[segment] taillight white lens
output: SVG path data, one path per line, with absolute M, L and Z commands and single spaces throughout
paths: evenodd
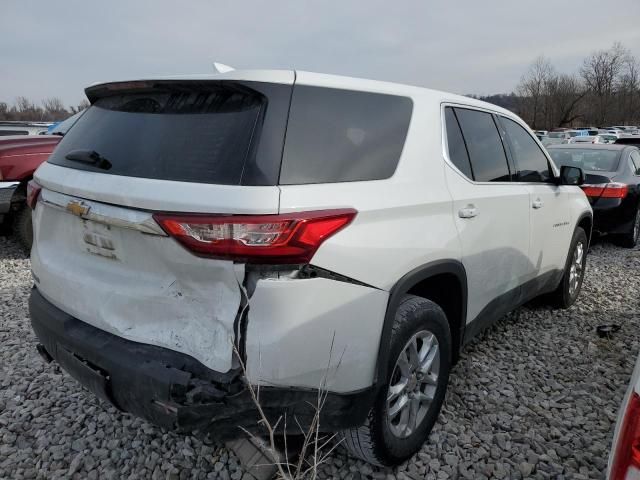
M 190 236 L 199 241 L 209 243 L 214 243 L 229 240 L 237 241 L 249 246 L 270 245 L 278 241 L 281 236 L 286 233 L 292 221 L 260 224 L 234 223 L 220 223 L 222 224 L 210 223 L 206 224 L 191 222 L 184 222 L 168 219 L 164 223 L 170 225 L 174 232 Z
M 351 209 L 341 209 L 277 215 L 218 216 L 182 214 L 155 214 L 154 217 L 166 232 L 191 251 L 203 256 L 266 264 L 297 264 L 308 263 L 322 242 L 349 224 L 357 212 Z

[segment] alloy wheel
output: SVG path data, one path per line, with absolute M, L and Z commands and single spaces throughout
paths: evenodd
M 435 335 L 427 330 L 423 330 L 414 334 L 406 344 L 398 357 L 392 374 L 387 396 L 387 423 L 392 434 L 399 438 L 406 438 L 416 431 L 424 419 L 435 396 L 437 388 L 440 363 L 440 351 L 438 341 Z
M 575 246 L 571 263 L 569 277 L 569 294 L 572 298 L 576 294 L 582 277 L 583 268 L 584 246 L 582 242 L 578 242 Z

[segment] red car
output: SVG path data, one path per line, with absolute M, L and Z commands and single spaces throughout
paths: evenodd
M 0 223 L 5 223 L 13 219 L 13 231 L 25 248 L 30 250 L 33 236 L 31 221 L 31 212 L 26 203 L 27 184 L 40 164 L 46 161 L 63 136 L 78 118 L 81 114 L 76 114 L 56 126 L 49 135 L 28 135 L 0 137 Z

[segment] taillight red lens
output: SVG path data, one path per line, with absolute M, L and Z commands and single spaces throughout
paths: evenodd
M 34 180 L 30 180 L 27 185 L 27 189 L 26 202 L 31 209 L 35 209 L 42 187 Z
M 640 396 L 633 391 L 624 414 L 611 467 L 611 471 L 610 480 L 624 480 L 630 478 L 636 478 L 640 477 Z
M 600 184 L 583 184 L 581 187 L 586 195 L 589 197 L 600 198 L 625 198 L 628 193 L 628 185 L 623 183 L 611 182 L 612 183 Z
M 154 217 L 164 230 L 192 252 L 202 256 L 265 264 L 299 264 L 308 263 L 323 242 L 349 224 L 357 213 L 352 209 L 340 209 L 273 215 L 260 215 L 216 216 L 193 214 L 155 214 Z

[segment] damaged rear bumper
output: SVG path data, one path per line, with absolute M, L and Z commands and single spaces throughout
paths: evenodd
M 166 429 L 222 440 L 240 437 L 243 429 L 260 434 L 258 413 L 239 371 L 233 370 L 224 374 L 209 369 L 190 356 L 164 348 L 130 341 L 96 328 L 67 314 L 50 303 L 34 287 L 30 299 L 31 324 L 42 346 L 39 349 L 45 358 L 50 357 L 61 365 L 63 369 L 99 397 L 121 410 L 141 417 Z M 289 433 L 300 433 L 297 423 L 308 425 L 314 416 L 318 393 L 311 389 L 261 387 L 260 402 L 266 414 L 273 423 L 286 414 Z M 373 402 L 375 390 L 371 388 L 352 393 L 344 394 L 329 393 L 322 411 L 320 424 L 323 431 L 334 431 L 363 424 Z

